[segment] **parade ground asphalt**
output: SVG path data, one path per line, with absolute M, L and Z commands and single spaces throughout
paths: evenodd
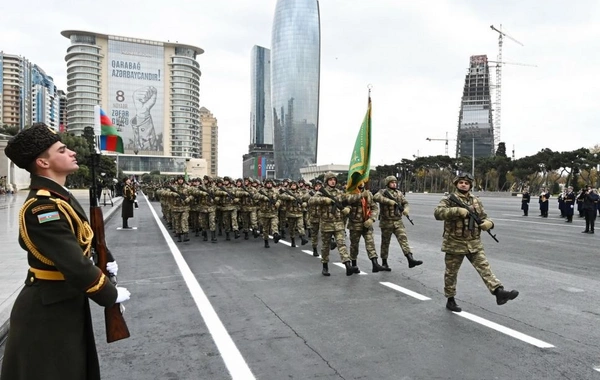
M 600 262 L 599 235 L 582 234 L 583 220 L 575 216 L 573 223 L 566 223 L 552 206 L 549 219 L 538 217 L 537 202 L 532 202 L 528 218 L 522 215 L 519 198 L 508 195 L 483 193 L 480 198 L 495 224 L 493 231 L 500 242 L 496 244 L 486 232 L 482 237 L 492 269 L 507 289 L 519 289 L 520 296 L 500 307 L 466 259 L 460 271 L 456 298 L 463 311 L 459 314 L 446 310 L 443 290 L 444 254 L 440 251 L 443 224 L 432 216 L 442 194 L 407 194 L 414 226 L 404 220 L 414 258 L 424 261 L 423 265 L 409 269 L 396 241 L 391 242 L 390 257 L 391 272 L 373 273 L 362 242 L 358 262 L 362 273 L 347 277 L 337 250 L 330 252 L 330 277 L 322 276 L 320 258 L 312 256 L 311 245 L 291 247 L 289 236 L 266 249 L 261 238 L 225 240 L 224 233 L 215 244 L 190 234 L 190 242 L 178 242 L 162 220 L 159 202 L 149 202 L 143 194 L 138 195 L 139 206 L 129 224 L 137 229 L 120 230 L 120 217 L 106 222 L 106 242 L 119 264 L 119 285 L 129 288 L 133 297 L 123 304 L 131 338 L 107 344 L 102 309 L 92 303 L 95 334 L 103 379 L 208 379 L 212 380 L 351 379 L 405 380 L 430 379 L 600 379 Z M 23 280 L 27 266 L 24 261 L 9 271 L 20 272 L 18 282 Z M 378 253 L 381 234 L 376 222 L 375 239 Z

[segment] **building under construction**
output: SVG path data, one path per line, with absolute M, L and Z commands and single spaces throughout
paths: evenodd
M 491 78 L 488 63 L 487 55 L 470 56 L 470 66 L 466 75 L 458 122 L 457 143 L 457 157 L 465 156 L 478 158 L 491 156 L 495 154 L 494 127 L 493 123 L 490 87 Z

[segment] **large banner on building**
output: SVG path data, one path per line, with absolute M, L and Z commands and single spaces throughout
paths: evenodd
M 108 116 L 120 131 L 126 152 L 151 151 L 163 151 L 164 91 L 164 50 L 163 46 L 144 44 L 113 40 L 108 40 Z

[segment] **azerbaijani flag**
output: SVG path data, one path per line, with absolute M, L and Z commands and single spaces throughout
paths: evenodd
M 100 109 L 100 123 L 101 127 L 100 140 L 100 150 L 124 153 L 123 142 L 121 137 L 119 136 L 118 131 L 113 125 L 110 119 L 102 109 Z

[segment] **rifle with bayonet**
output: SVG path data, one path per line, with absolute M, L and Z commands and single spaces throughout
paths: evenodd
M 401 217 L 403 214 L 404 209 L 403 205 L 398 202 L 397 201 L 389 192 L 387 188 L 383 194 L 385 197 L 389 199 L 394 201 L 395 203 L 394 205 L 395 211 L 394 211 L 396 215 Z M 409 216 L 410 215 L 405 215 L 409 222 L 413 225 L 415 224 L 412 220 Z
M 479 226 L 483 221 L 479 216 L 476 211 L 473 207 L 467 205 L 463 202 L 453 193 L 447 199 L 452 202 L 458 206 L 467 210 L 469 214 L 468 215 L 469 218 L 468 227 L 471 232 L 475 230 L 475 222 Z M 490 230 L 485 231 L 497 242 L 499 242 L 495 234 L 492 234 Z

